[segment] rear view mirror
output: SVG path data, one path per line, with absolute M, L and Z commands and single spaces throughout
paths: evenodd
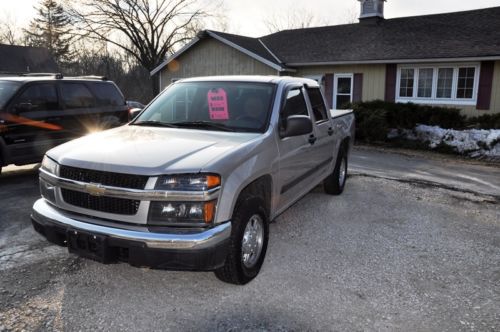
M 142 110 L 141 108 L 133 108 L 129 110 L 129 121 L 131 121 L 135 119 L 139 114 Z
M 284 131 L 283 137 L 289 137 L 305 135 L 311 133 L 313 129 L 311 120 L 308 116 L 300 115 L 295 115 L 293 116 L 289 116 L 286 121 L 286 127 Z

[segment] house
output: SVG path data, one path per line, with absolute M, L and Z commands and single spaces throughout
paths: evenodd
M 361 4 L 360 23 L 283 31 L 258 38 L 254 38 L 208 30 L 204 31 L 152 71 L 150 75 L 157 75 L 162 89 L 177 79 L 195 76 L 218 75 L 286 75 L 308 77 L 315 79 L 321 83 L 331 108 L 341 108 L 349 101 L 367 101 L 377 99 L 395 102 L 408 102 L 446 106 L 460 108 L 466 116 L 500 113 L 500 7 L 460 12 L 389 19 L 384 19 L 384 0 L 359 0 Z
M 58 66 L 48 49 L 39 47 L 31 47 L 8 45 L 4 45 L 0 44 L 0 76 L 11 75 L 16 75 L 30 73 L 55 73 L 59 71 Z

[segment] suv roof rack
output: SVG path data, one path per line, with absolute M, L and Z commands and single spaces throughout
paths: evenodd
M 34 77 L 45 77 L 50 76 L 48 77 L 53 77 L 56 79 L 61 79 L 65 77 L 60 73 L 24 73 L 19 76 Z
M 72 78 L 87 79 L 91 79 L 104 81 L 108 81 L 108 78 L 106 76 L 90 75 L 87 75 L 83 76 L 76 76 Z

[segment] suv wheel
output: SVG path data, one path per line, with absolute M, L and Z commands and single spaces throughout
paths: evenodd
M 334 170 L 332 174 L 325 179 L 323 184 L 325 192 L 332 195 L 339 195 L 343 192 L 346 182 L 347 178 L 348 166 L 348 156 L 347 147 L 344 145 L 340 147 L 339 152 Z
M 216 276 L 222 281 L 234 284 L 242 285 L 247 283 L 256 277 L 259 272 L 264 261 L 268 243 L 269 231 L 269 227 L 263 203 L 260 198 L 253 196 L 244 196 L 238 203 L 233 215 L 231 236 L 230 240 L 228 256 L 226 258 L 225 265 L 215 271 Z

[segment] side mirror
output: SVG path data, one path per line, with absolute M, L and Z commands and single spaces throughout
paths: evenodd
M 19 103 L 15 105 L 14 108 L 17 112 L 27 112 L 31 111 L 36 108 L 35 107 L 32 103 Z
M 141 108 L 133 108 L 129 110 L 129 121 L 130 121 L 134 120 L 137 116 L 142 110 Z
M 301 115 L 295 115 L 289 116 L 286 120 L 286 127 L 283 134 L 283 137 L 289 137 L 305 135 L 311 133 L 313 129 L 312 123 L 311 119 L 307 116 Z

